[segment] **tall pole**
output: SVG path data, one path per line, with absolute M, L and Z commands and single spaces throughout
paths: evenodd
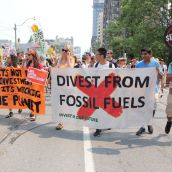
M 17 26 L 21 26 L 27 22 L 28 20 L 33 19 L 35 20 L 35 16 L 34 18 L 29 18 L 22 23 L 23 24 L 18 25 L 14 24 L 15 38 L 15 46 L 16 52 L 18 50 L 18 46 L 17 35 Z
M 124 28 L 123 31 L 123 56 L 125 56 L 125 45 L 126 33 L 126 28 Z
M 17 25 L 15 23 L 14 27 L 15 35 L 15 48 L 17 52 Z

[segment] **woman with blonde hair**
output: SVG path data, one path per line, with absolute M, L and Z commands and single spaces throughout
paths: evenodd
M 73 53 L 71 48 L 68 47 L 70 46 L 64 46 L 64 49 L 63 47 L 61 57 L 58 62 L 58 63 L 57 67 L 58 65 L 58 68 L 74 68 L 75 62 L 74 58 L 73 57 Z M 59 123 L 56 128 L 56 130 L 61 130 L 63 128 L 63 124 L 61 123 Z

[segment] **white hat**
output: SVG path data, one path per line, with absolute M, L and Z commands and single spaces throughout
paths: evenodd
M 125 57 L 120 57 L 118 58 L 119 62 L 121 60 L 126 60 L 127 62 L 127 58 Z

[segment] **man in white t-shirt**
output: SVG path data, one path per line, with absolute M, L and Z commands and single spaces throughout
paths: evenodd
M 167 100 L 166 112 L 167 116 L 167 122 L 165 128 L 165 133 L 168 134 L 169 134 L 171 129 L 172 123 L 172 61 L 169 65 L 168 70 L 168 74 L 167 76 L 170 81 L 169 90 L 169 92 Z
M 106 56 L 107 52 L 105 48 L 100 48 L 97 50 L 96 57 L 97 62 L 94 66 L 94 68 L 103 69 L 115 68 L 115 65 L 112 63 L 106 60 Z M 96 132 L 94 134 L 95 137 L 100 136 L 102 131 L 101 129 L 96 129 Z

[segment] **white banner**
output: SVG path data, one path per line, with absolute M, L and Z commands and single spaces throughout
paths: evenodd
M 75 125 L 79 125 L 86 126 L 92 128 L 97 128 L 101 129 L 110 128 L 125 128 L 146 125 L 150 124 L 152 117 L 154 107 L 155 97 L 155 86 L 157 75 L 155 68 L 147 68 L 143 69 L 76 69 L 52 69 L 52 104 L 53 120 L 60 122 L 66 123 L 70 123 Z

